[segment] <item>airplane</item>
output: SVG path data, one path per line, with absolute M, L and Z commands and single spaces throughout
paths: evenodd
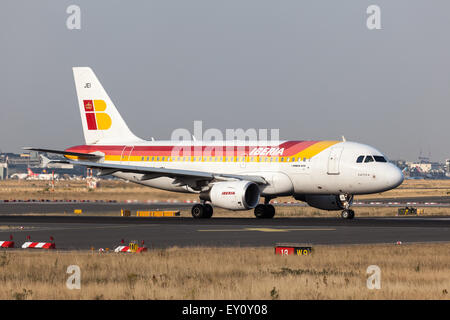
M 132 133 L 91 68 L 87 67 L 74 67 L 73 71 L 84 136 L 86 144 L 70 147 L 64 150 L 28 147 L 24 149 L 65 155 L 66 160 L 61 161 L 100 170 L 99 175 L 111 175 L 150 187 L 176 192 L 197 193 L 201 201 L 191 208 L 193 218 L 212 218 L 214 206 L 236 211 L 253 209 L 256 218 L 274 218 L 275 209 L 270 200 L 282 196 L 290 196 L 315 208 L 326 210 L 342 210 L 341 216 L 345 219 L 353 219 L 355 214 L 351 207 L 354 195 L 378 193 L 395 188 L 403 182 L 404 178 L 401 170 L 389 161 L 380 151 L 366 144 L 347 141 L 239 141 L 145 141 Z
M 27 178 L 28 177 L 28 173 L 15 173 L 10 176 L 11 179 L 17 179 L 22 180 Z
M 42 173 L 38 174 L 39 173 L 35 173 L 29 168 L 27 168 L 27 173 L 28 171 L 27 178 L 27 179 L 34 180 L 50 180 L 58 178 L 59 176 L 60 175 L 51 173 L 53 174 Z

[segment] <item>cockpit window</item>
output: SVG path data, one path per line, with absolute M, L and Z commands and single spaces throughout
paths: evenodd
M 375 161 L 378 162 L 387 162 L 385 158 L 382 156 L 374 156 Z
M 375 161 L 374 160 L 373 157 L 369 155 L 367 156 L 366 157 L 364 162 L 366 163 Z
M 356 162 L 358 163 L 362 163 L 364 158 L 364 156 L 362 155 L 358 157 Z

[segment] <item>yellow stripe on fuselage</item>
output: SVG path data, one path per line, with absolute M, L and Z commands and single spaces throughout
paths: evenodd
M 336 144 L 340 142 L 341 141 L 321 141 L 312 145 L 298 153 L 294 155 L 294 157 L 305 158 L 309 159 L 313 157 L 331 146 Z

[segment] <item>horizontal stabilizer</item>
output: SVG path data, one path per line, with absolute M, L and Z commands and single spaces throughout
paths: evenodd
M 40 148 L 27 147 L 25 147 L 21 149 L 28 150 L 57 154 L 72 156 L 75 156 L 90 159 L 97 159 L 102 157 L 96 154 L 86 153 L 73 152 L 61 150 L 48 149 Z

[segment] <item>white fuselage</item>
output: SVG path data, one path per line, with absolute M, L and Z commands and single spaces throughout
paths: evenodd
M 270 162 L 259 159 L 250 154 L 245 157 L 219 157 L 166 157 L 165 161 L 147 161 L 146 158 L 133 161 L 132 157 L 122 157 L 120 163 L 132 166 L 148 166 L 162 168 L 179 169 L 226 174 L 255 175 L 264 177 L 268 184 L 261 187 L 261 196 L 294 196 L 298 194 L 366 194 L 382 192 L 396 187 L 403 182 L 403 174 L 396 166 L 388 162 L 376 162 L 376 161 L 357 163 L 357 157 L 362 156 L 384 156 L 376 149 L 367 145 L 353 142 L 340 142 L 322 151 L 310 158 L 303 158 L 293 161 L 289 158 L 277 157 L 272 157 Z M 141 180 L 144 174 L 126 173 L 114 173 L 115 176 L 126 179 L 152 187 L 177 192 L 199 192 L 188 187 L 179 185 L 175 179 L 166 177 L 159 177 L 147 180 Z M 105 160 L 105 164 L 118 162 Z M 160 142 L 167 145 L 168 143 Z

